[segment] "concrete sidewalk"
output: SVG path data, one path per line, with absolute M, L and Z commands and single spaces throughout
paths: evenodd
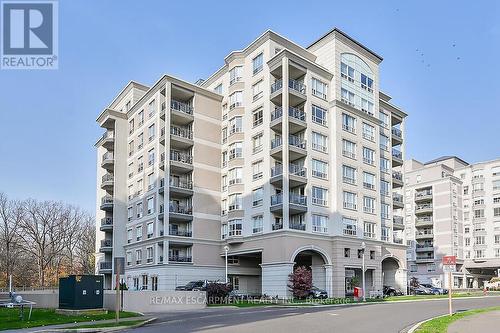
M 456 321 L 451 324 L 448 329 L 448 333 L 468 333 L 491 332 L 500 332 L 500 311 L 492 311 L 464 317 L 464 318 Z
M 84 325 L 93 325 L 109 323 L 113 323 L 115 322 L 114 318 L 109 320 L 91 321 L 86 322 L 70 323 L 56 325 L 42 326 L 35 327 L 29 328 L 18 329 L 8 330 L 1 331 L 1 333 L 18 333 L 22 332 L 23 333 L 28 332 L 32 333 L 37 332 L 51 332 L 52 330 L 56 331 L 58 329 L 72 328 Z M 143 320 L 148 320 L 154 317 L 152 316 L 142 316 L 140 317 L 133 317 L 120 319 L 120 322 L 128 321 Z

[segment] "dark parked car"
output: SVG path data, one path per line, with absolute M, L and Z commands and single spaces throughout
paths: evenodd
M 448 294 L 448 290 L 443 288 L 435 287 L 430 284 L 422 284 L 420 285 L 430 290 L 431 293 L 435 295 L 444 295 Z
M 324 299 L 328 298 L 328 294 L 327 294 L 326 290 L 321 289 L 314 286 L 313 285 L 309 293 L 309 297 L 311 298 L 315 298 Z
M 419 287 L 410 287 L 410 293 L 414 295 L 431 295 L 435 294 L 431 291 L 432 290 L 421 285 L 417 286 Z
M 200 280 L 198 281 L 191 281 L 186 284 L 186 285 L 182 286 L 178 286 L 174 289 L 177 291 L 185 291 L 202 290 L 205 286 L 205 281 Z
M 400 296 L 405 294 L 399 289 L 393 288 L 395 287 L 387 286 L 383 286 L 383 295 L 386 296 Z

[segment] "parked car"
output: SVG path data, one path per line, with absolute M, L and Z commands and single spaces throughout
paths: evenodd
M 430 284 L 422 284 L 420 285 L 430 290 L 431 293 L 435 295 L 443 295 L 448 294 L 448 290 L 447 289 L 435 287 Z
M 324 299 L 328 298 L 328 294 L 326 291 L 326 290 L 321 289 L 314 286 L 313 285 L 309 293 L 309 297 L 311 298 L 315 298 Z
M 395 288 L 391 286 L 383 286 L 383 295 L 386 296 L 399 296 L 404 295 L 403 291 L 402 291 L 399 289 Z
M 416 286 L 418 287 L 410 287 L 410 293 L 414 295 L 431 295 L 435 294 L 431 291 L 432 290 L 421 285 Z
M 206 285 L 205 281 L 199 280 L 197 281 L 192 281 L 188 282 L 186 285 L 180 286 L 178 286 L 174 289 L 177 291 L 191 291 L 202 290 Z

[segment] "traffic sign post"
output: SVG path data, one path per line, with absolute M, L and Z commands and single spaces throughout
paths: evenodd
M 121 286 L 120 283 L 120 275 L 124 274 L 125 261 L 125 257 L 115 257 L 114 260 L 114 270 L 116 275 L 115 288 L 116 286 L 115 308 L 115 321 L 117 322 L 119 321 L 120 301 L 120 290 Z
M 449 316 L 452 316 L 453 312 L 452 307 L 452 285 L 453 287 L 452 274 L 454 272 L 456 272 L 456 256 L 443 256 L 442 260 L 443 268 L 443 272 L 447 272 L 448 274 L 448 281 L 449 289 L 448 293 L 449 307 Z

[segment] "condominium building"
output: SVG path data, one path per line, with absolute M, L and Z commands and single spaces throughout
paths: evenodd
M 192 280 L 225 280 L 225 246 L 230 247 L 227 256 L 229 279 L 235 288 L 246 293 L 288 296 L 288 276 L 297 265 L 311 268 L 314 285 L 325 290 L 332 296 L 348 296 L 361 278 L 362 257 L 366 262 L 366 291 L 381 291 L 384 284 L 406 289 L 406 243 L 403 219 L 403 190 L 404 124 L 406 115 L 379 87 L 379 68 L 382 58 L 338 29 L 334 29 L 305 48 L 271 31 L 267 31 L 242 50 L 231 52 L 224 60 L 224 65 L 210 77 L 193 84 L 165 75 L 151 88 L 131 82 L 99 116 L 98 123 L 107 130 L 98 143 L 98 203 L 99 255 L 97 269 L 111 286 L 112 258 L 122 256 L 126 258 L 125 280 L 131 289 L 168 290 Z
M 420 282 L 425 282 L 440 286 L 448 287 L 448 280 L 443 272 L 442 257 L 446 255 L 457 256 L 457 272 L 453 274 L 454 288 L 463 288 L 482 287 L 482 282 L 497 275 L 497 270 L 500 266 L 500 160 L 469 164 L 456 156 L 446 156 L 424 163 L 413 160 L 405 161 L 405 212 L 406 236 L 410 245 L 408 252 L 409 277 L 418 277 Z

